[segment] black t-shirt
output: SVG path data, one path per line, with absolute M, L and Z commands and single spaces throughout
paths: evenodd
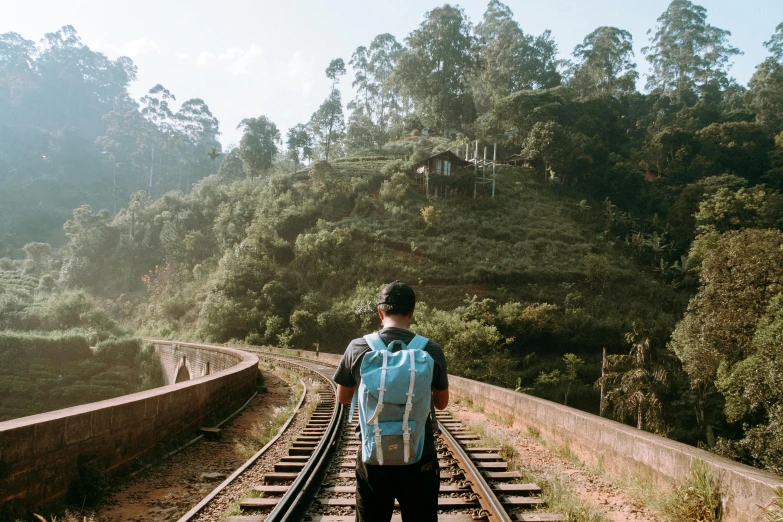
M 346 350 L 333 377 L 334 382 L 345 387 L 353 387 L 358 386 L 360 379 L 361 363 L 364 356 L 371 349 L 363 337 L 351 341 Z M 424 349 L 434 360 L 432 388 L 441 391 L 448 389 L 448 376 L 446 362 L 442 347 L 430 340 Z M 412 340 L 415 334 L 409 330 L 395 327 L 383 328 L 379 333 L 382 339 L 387 345 L 393 341 L 400 340 L 407 344 Z M 428 417 L 425 427 L 425 437 L 422 461 L 427 457 L 434 457 L 436 452 L 434 442 L 434 433 L 431 421 Z M 359 415 L 355 411 L 354 415 Z

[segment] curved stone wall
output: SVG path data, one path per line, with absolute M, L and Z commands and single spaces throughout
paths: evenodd
M 720 482 L 724 512 L 722 520 L 726 522 L 756 522 L 764 519 L 762 509 L 775 497 L 775 488 L 783 488 L 783 478 L 764 471 L 723 458 L 709 452 L 566 406 L 511 390 L 450 375 L 449 380 L 451 397 L 469 398 L 475 406 L 513 421 L 514 426 L 523 430 L 534 428 L 548 444 L 561 447 L 567 445 L 575 456 L 586 463 L 602 467 L 612 475 L 628 477 L 648 478 L 661 487 L 668 488 L 674 483 L 687 479 L 695 462 L 703 461 Z M 269 348 L 269 352 L 315 358 L 315 352 Z M 320 354 L 318 358 L 326 363 L 337 364 L 342 356 L 331 354 Z
M 169 343 L 165 344 L 154 344 L 156 353 L 163 369 L 165 383 L 169 385 L 200 377 L 225 370 L 233 366 L 237 363 L 236 357 L 229 353 L 212 349 L 204 349 L 196 345 L 184 343 Z
M 187 365 L 191 380 L 113 399 L 21 418 L 0 423 L 0 518 L 9 518 L 33 508 L 62 498 L 77 475 L 78 464 L 83 463 L 108 474 L 118 473 L 131 467 L 135 460 L 150 452 L 160 443 L 178 436 L 196 432 L 213 415 L 231 412 L 245 402 L 254 392 L 258 371 L 258 357 L 249 353 L 225 347 L 184 343 L 153 341 L 160 356 L 169 382 L 174 382 L 181 366 Z M 167 354 L 171 354 L 169 366 L 175 361 L 173 377 L 165 361 Z M 208 362 L 211 372 L 204 372 Z

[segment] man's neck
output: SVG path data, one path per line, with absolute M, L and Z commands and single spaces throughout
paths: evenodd
M 409 330 L 411 324 L 411 320 L 404 316 L 385 316 L 383 319 L 383 328 L 389 328 L 394 327 Z

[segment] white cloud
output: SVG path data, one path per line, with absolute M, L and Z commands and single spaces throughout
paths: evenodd
M 126 56 L 135 59 L 142 55 L 149 54 L 161 54 L 161 50 L 159 46 L 154 40 L 150 40 L 144 37 L 117 45 L 99 39 L 91 43 L 89 46 L 94 49 L 104 53 L 111 58 L 115 58 L 121 56 Z
M 158 44 L 154 41 L 143 37 L 138 39 L 127 42 L 123 44 L 119 47 L 121 54 L 129 57 L 134 58 L 144 54 L 160 54 L 161 50 Z
M 302 95 L 305 100 L 309 100 L 311 95 L 313 86 L 313 82 L 312 81 L 302 82 Z
M 314 84 L 315 67 L 313 58 L 306 59 L 304 55 L 301 51 L 295 51 L 289 60 L 285 63 L 285 67 L 287 74 L 294 82 L 300 86 L 303 99 L 308 100 L 311 96 Z
M 210 52 L 201 52 L 198 56 L 196 61 L 197 65 L 203 67 L 208 66 L 212 59 L 215 58 L 215 54 Z
M 263 49 L 256 44 L 252 44 L 246 51 L 239 48 L 231 48 L 217 58 L 222 61 L 229 62 L 226 69 L 234 75 L 245 75 L 249 74 L 252 65 L 260 60 L 263 64 L 267 62 L 263 58 Z
M 188 54 L 184 53 L 177 52 L 176 55 L 177 59 L 181 61 L 187 60 L 186 59 L 190 56 Z
M 295 51 L 291 58 L 287 64 L 288 74 L 290 77 L 294 77 L 300 74 L 304 70 L 305 66 L 303 57 L 301 51 Z

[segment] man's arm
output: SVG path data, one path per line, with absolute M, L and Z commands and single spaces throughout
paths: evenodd
M 356 386 L 348 387 L 338 384 L 337 387 L 337 398 L 339 403 L 346 405 L 351 404 L 354 393 L 356 389 Z
M 436 409 L 440 410 L 444 410 L 447 406 L 449 401 L 449 391 L 447 387 L 445 390 L 440 390 L 432 389 L 432 395 L 433 403 Z

